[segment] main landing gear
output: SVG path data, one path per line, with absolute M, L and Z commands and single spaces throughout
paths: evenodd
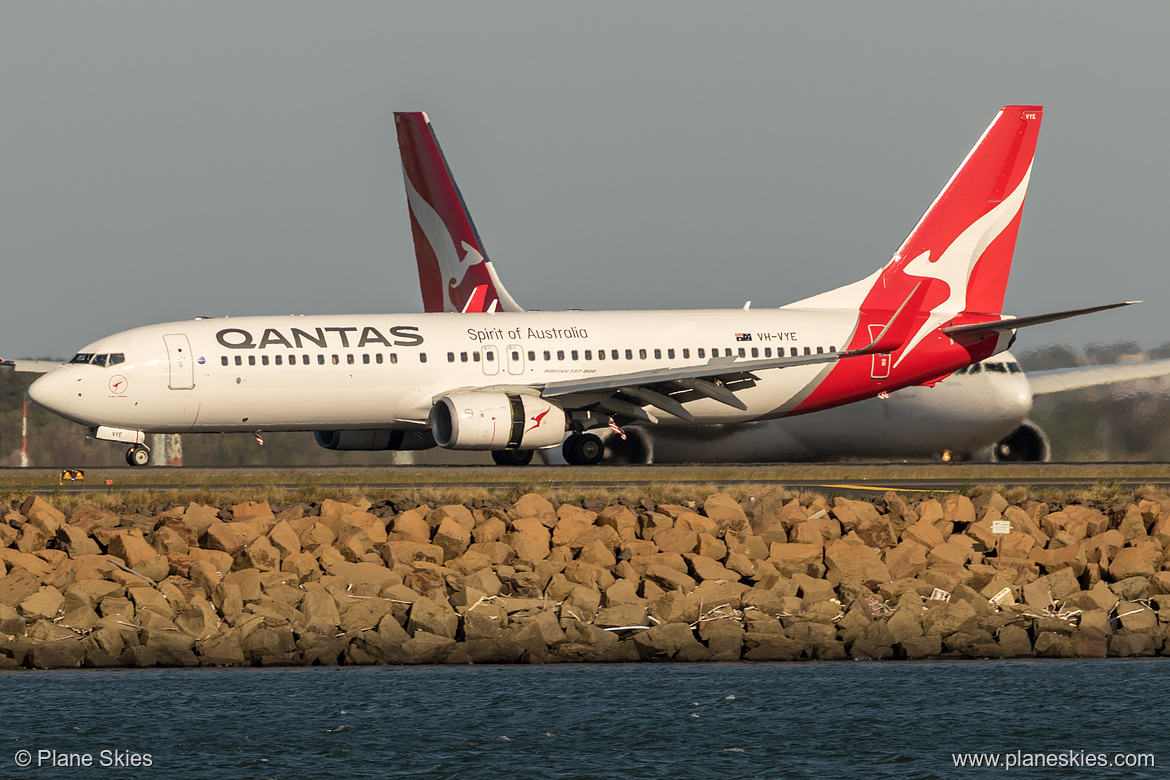
M 126 460 L 129 466 L 140 467 L 148 465 L 150 458 L 150 450 L 144 445 L 138 444 L 128 449 L 126 453 Z
M 525 466 L 529 464 L 533 457 L 533 450 L 495 450 L 491 453 L 494 462 L 498 465 L 503 466 Z
M 562 453 L 567 463 L 571 465 L 595 465 L 600 462 L 604 453 L 604 447 L 601 439 L 596 435 L 589 433 L 573 433 L 563 442 Z

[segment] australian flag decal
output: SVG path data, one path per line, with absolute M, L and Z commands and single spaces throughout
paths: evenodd
M 752 341 L 752 335 L 749 333 L 736 333 L 735 335 L 736 341 L 741 342 L 748 341 Z

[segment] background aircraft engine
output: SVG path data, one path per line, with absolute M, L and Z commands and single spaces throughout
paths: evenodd
M 409 431 L 382 429 L 367 429 L 365 430 L 335 430 L 315 431 L 314 436 L 318 445 L 328 450 L 350 450 L 373 451 L 398 450 L 423 450 L 432 448 L 437 444 L 429 430 Z
M 461 392 L 439 397 L 431 411 L 431 428 L 435 440 L 441 447 L 464 450 L 532 450 L 561 444 L 567 425 L 564 410 L 536 396 L 497 392 Z
M 992 446 L 992 460 L 998 462 L 1048 462 L 1051 456 L 1051 447 L 1048 437 L 1041 428 L 1029 420 L 1025 420 L 1018 428 Z

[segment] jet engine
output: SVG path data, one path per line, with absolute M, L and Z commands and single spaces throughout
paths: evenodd
M 1042 429 L 1030 420 L 1024 420 L 1016 429 L 986 450 L 977 454 L 975 459 L 996 462 L 1048 462 L 1051 457 L 1051 446 L 1048 438 Z
M 423 450 L 433 448 L 437 443 L 429 430 L 406 431 L 383 429 L 367 429 L 365 430 L 326 430 L 313 432 L 318 445 L 328 450 L 371 451 L 400 450 Z
M 561 444 L 566 428 L 566 417 L 563 409 L 533 395 L 498 392 L 469 391 L 449 394 L 438 398 L 431 412 L 430 424 L 434 439 L 439 446 L 450 449 L 469 450 L 532 450 Z

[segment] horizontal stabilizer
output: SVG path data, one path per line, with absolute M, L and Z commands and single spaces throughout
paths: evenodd
M 978 336 L 1016 329 L 1022 327 L 1047 323 L 1069 318 L 1136 304 L 1142 301 L 1129 301 L 1086 308 L 1025 317 L 1008 317 L 1000 320 L 947 327 L 940 330 L 949 337 L 962 336 Z

